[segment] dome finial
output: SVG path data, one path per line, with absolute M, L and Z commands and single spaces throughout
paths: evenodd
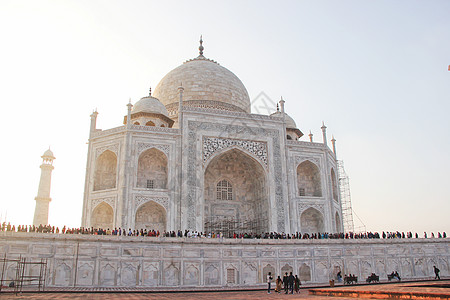
M 151 96 L 152 92 L 151 86 L 149 89 L 149 96 Z
M 201 34 L 200 38 L 199 55 L 201 57 L 203 57 L 203 52 L 204 48 L 202 44 L 203 44 L 202 36 Z
M 279 104 L 277 102 L 277 112 L 279 112 Z

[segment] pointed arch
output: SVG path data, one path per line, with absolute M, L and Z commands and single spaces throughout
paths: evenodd
M 204 177 L 204 227 L 206 232 L 219 232 L 219 227 L 226 223 L 227 228 L 225 232 L 220 229 L 226 236 L 238 232 L 263 232 L 268 231 L 269 217 L 269 208 L 268 189 L 266 181 L 266 171 L 257 160 L 239 148 L 228 148 L 227 150 L 213 157 L 209 162 L 205 170 Z
M 313 233 L 324 232 L 324 219 L 322 213 L 317 210 L 317 209 L 311 207 L 302 212 L 300 219 L 301 228 L 301 232 L 308 233 Z
M 166 229 L 167 218 L 166 215 L 166 211 L 163 206 L 153 201 L 148 201 L 139 207 L 136 212 L 135 219 L 135 228 L 139 230 L 141 229 L 154 230 L 158 230 L 163 233 Z
M 95 164 L 94 177 L 94 185 L 93 190 L 95 191 L 115 188 L 116 186 L 117 162 L 117 158 L 116 154 L 109 150 L 106 150 L 100 155 L 98 157 Z
M 206 159 L 204 157 L 204 165 L 205 169 L 207 168 L 210 163 L 214 160 L 214 158 L 221 156 L 223 154 L 228 152 L 232 150 L 237 150 L 245 154 L 257 162 L 262 168 L 266 170 L 267 168 L 267 159 L 265 159 L 261 157 L 259 157 L 253 153 L 242 147 L 235 145 L 229 147 L 217 150 L 213 153 L 209 155 Z
M 322 192 L 320 171 L 317 165 L 308 160 L 306 160 L 299 164 L 297 168 L 297 173 L 298 195 L 301 196 L 318 197 L 322 197 Z
M 331 174 L 332 192 L 333 200 L 338 201 L 338 189 L 336 173 L 335 174 L 334 168 L 331 168 Z
M 147 126 L 155 126 L 155 123 L 153 121 L 149 121 L 144 125 Z
M 150 148 L 141 153 L 138 160 L 137 177 L 137 187 L 143 188 L 154 189 L 167 189 L 168 173 L 168 160 L 166 155 L 161 151 L 155 148 Z
M 112 207 L 108 204 L 104 202 L 101 202 L 100 204 L 95 207 L 92 213 L 91 218 L 91 227 L 98 228 L 108 229 L 108 228 L 112 229 L 113 227 L 114 212 Z

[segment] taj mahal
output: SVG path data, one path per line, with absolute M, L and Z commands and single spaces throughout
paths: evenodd
M 129 103 L 127 114 L 124 118 L 122 126 L 106 130 L 96 129 L 97 111 L 91 115 L 91 121 L 82 220 L 82 226 L 98 228 L 141 228 L 167 231 L 188 229 L 203 232 L 287 232 L 342 232 L 342 215 L 338 189 L 337 166 L 333 140 L 333 151 L 327 146 L 326 127 L 322 126 L 323 138 L 322 142 L 313 142 L 311 134 L 308 142 L 301 140 L 303 134 L 286 110 L 284 100 L 280 100 L 278 109 L 270 115 L 252 114 L 249 94 L 244 85 L 236 75 L 215 61 L 207 58 L 203 54 L 204 49 L 200 40 L 199 54 L 168 73 L 158 84 L 152 93 L 133 104 Z
M 335 139 L 327 140 L 326 126 L 322 123 L 322 138 L 314 142 L 312 133 L 305 139 L 299 122 L 295 122 L 288 114 L 289 101 L 280 100 L 270 115 L 252 113 L 249 95 L 242 81 L 229 70 L 203 55 L 204 49 L 200 38 L 199 56 L 186 61 L 163 77 L 152 92 L 135 103 L 128 103 L 126 113 L 113 129 L 97 129 L 97 110 L 91 114 L 81 226 L 85 228 L 155 230 L 162 232 L 190 230 L 205 234 L 200 238 L 132 235 L 62 234 L 47 234 L 33 231 L 21 232 L 0 231 L 0 253 L 3 257 L 2 276 L 6 280 L 17 279 L 18 261 L 30 263 L 22 269 L 22 275 L 46 280 L 44 285 L 54 287 L 133 287 L 147 289 L 162 288 L 170 290 L 182 287 L 205 289 L 224 287 L 265 287 L 268 274 L 280 275 L 290 271 L 298 275 L 302 283 L 327 283 L 339 274 L 353 274 L 362 279 L 374 273 L 385 276 L 395 270 L 405 279 L 423 279 L 429 277 L 433 266 L 439 266 L 444 277 L 450 274 L 450 243 L 447 238 L 351 239 L 344 238 L 316 239 L 228 238 L 237 233 L 344 233 L 343 201 L 339 184 Z M 50 149 L 44 153 L 33 225 L 48 224 L 51 174 L 55 157 Z M 221 233 L 210 238 L 204 238 L 207 233 Z

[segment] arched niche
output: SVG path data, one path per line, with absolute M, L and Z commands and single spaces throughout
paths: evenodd
M 153 121 L 149 121 L 144 125 L 147 126 L 155 126 L 155 123 Z
M 298 190 L 299 196 L 322 197 L 321 178 L 319 168 L 315 164 L 308 160 L 301 163 L 297 168 L 297 176 Z
M 139 157 L 138 162 L 137 183 L 137 187 L 143 188 L 154 189 L 167 189 L 168 171 L 167 165 L 168 161 L 166 155 L 161 151 L 155 148 L 151 148 L 143 152 Z
M 265 170 L 257 160 L 239 149 L 234 148 L 227 151 L 216 156 L 210 161 L 205 170 L 204 177 L 204 230 L 207 232 L 221 232 L 226 236 L 232 235 L 234 232 L 251 233 L 249 232 L 259 233 L 269 231 L 269 204 Z M 218 197 L 219 188 L 221 195 Z M 227 190 L 225 198 L 225 190 Z
M 117 159 L 116 154 L 109 150 L 106 150 L 98 157 L 95 164 L 94 179 L 94 186 L 93 190 L 95 191 L 116 188 Z
M 138 230 L 142 229 L 153 230 L 158 230 L 163 233 L 166 229 L 166 211 L 163 206 L 153 201 L 150 201 L 140 206 L 136 212 L 135 221 L 135 228 Z
M 338 190 L 336 174 L 333 168 L 331 169 L 331 173 L 332 191 L 333 199 L 336 201 L 338 201 Z
M 308 233 L 313 233 L 324 232 L 324 222 L 322 213 L 317 210 L 316 209 L 311 207 L 306 210 L 302 213 L 300 218 L 301 226 L 301 232 Z
M 335 215 L 336 228 L 336 232 L 338 233 L 342 231 L 341 228 L 341 220 L 339 215 L 337 211 Z
M 104 202 L 101 202 L 93 211 L 91 217 L 91 227 L 97 228 L 108 229 L 108 228 L 112 229 L 113 227 L 113 221 L 114 215 L 113 208 L 108 204 Z

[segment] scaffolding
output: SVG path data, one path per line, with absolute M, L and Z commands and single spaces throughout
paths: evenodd
M 345 171 L 344 167 L 344 163 L 341 159 L 337 161 L 338 165 L 339 186 L 342 208 L 342 214 L 344 231 L 345 233 L 354 232 L 366 232 L 366 228 L 364 224 L 360 218 L 356 214 L 352 208 L 349 178 Z M 354 215 L 358 218 L 359 222 L 358 226 L 355 226 L 353 215 Z
M 31 290 L 44 291 L 45 287 L 45 281 L 47 273 L 47 259 L 40 259 L 40 261 L 29 261 L 25 258 L 21 256 L 15 259 L 7 258 L 6 253 L 0 261 L 2 264 L 0 279 L 0 293 L 5 286 L 5 282 L 9 288 L 14 288 L 14 292 L 16 295 L 22 292 L 23 289 Z M 15 274 L 13 279 L 8 278 L 7 274 L 8 270 L 8 264 L 13 266 L 13 270 Z M 39 274 L 33 274 L 32 267 L 38 266 Z M 25 275 L 28 273 L 30 275 Z
M 260 234 L 266 231 L 267 226 L 268 222 L 267 218 L 245 219 L 237 219 L 229 217 L 211 216 L 206 218 L 206 221 L 204 225 L 205 231 L 207 233 L 221 233 L 225 237 L 232 238 L 234 234 L 247 233 L 255 233 Z

